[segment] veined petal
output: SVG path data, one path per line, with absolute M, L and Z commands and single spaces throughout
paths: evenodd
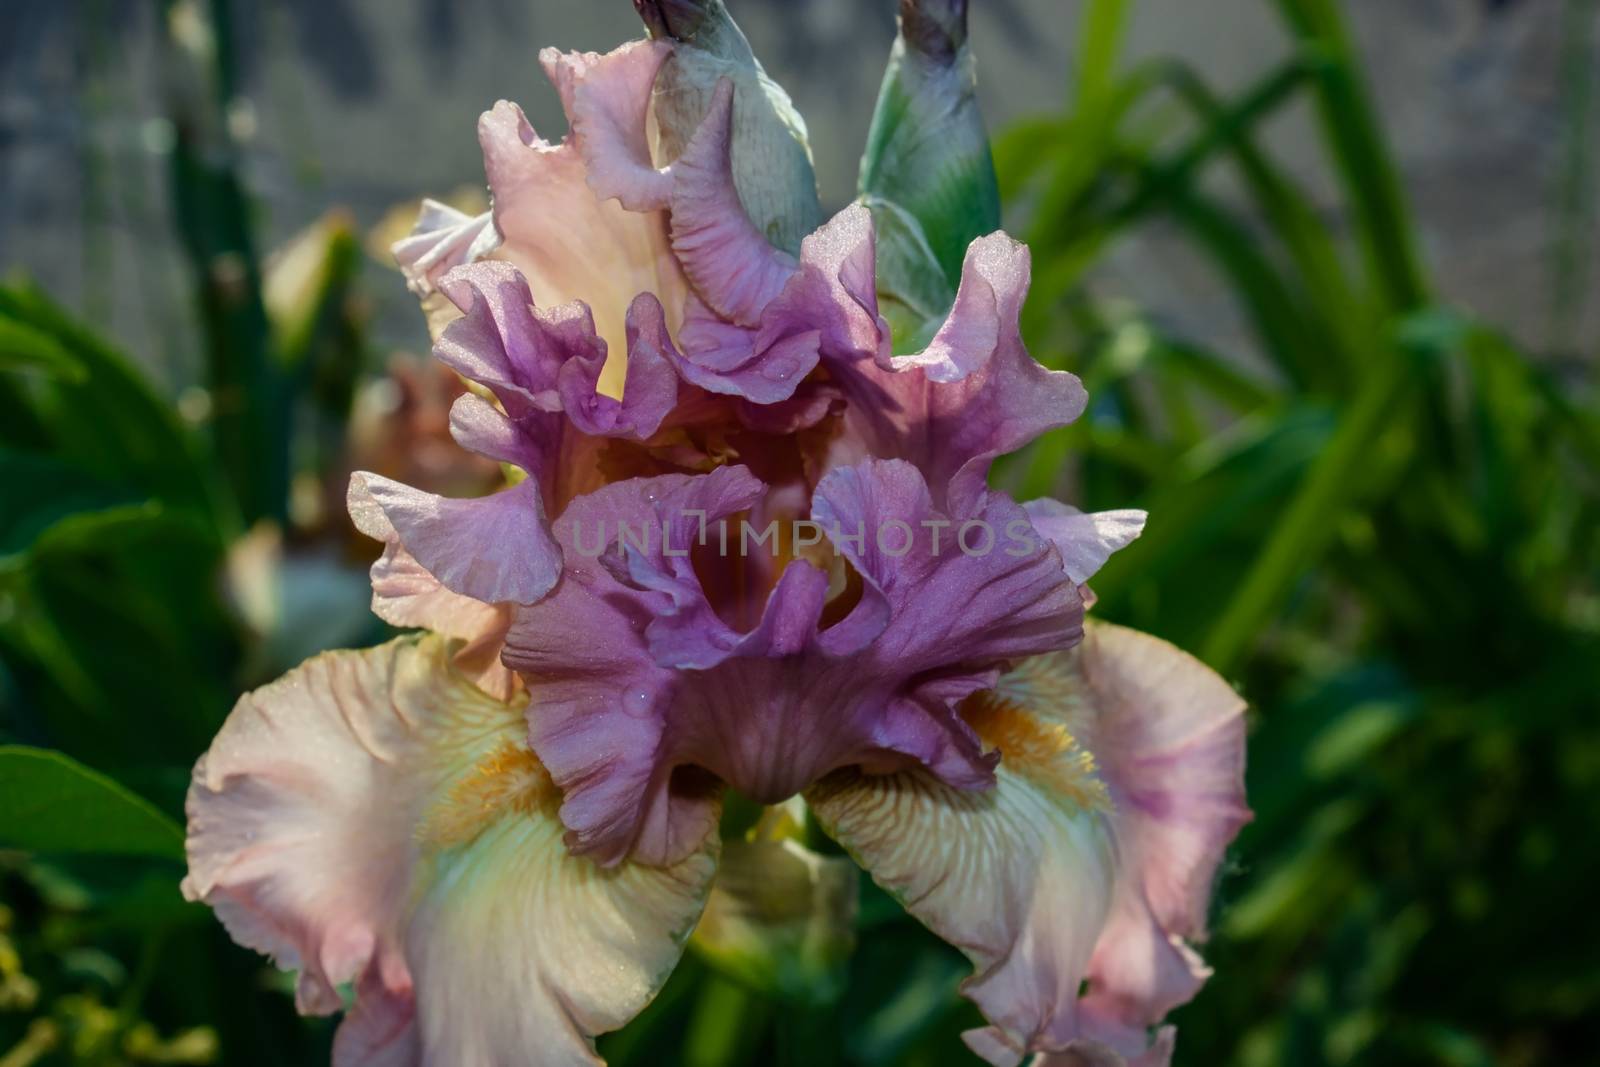
M 1029 1051 L 1067 1047 L 1078 1035 L 1078 991 L 1111 902 L 1115 857 L 1101 789 L 1071 737 L 1021 718 L 978 723 L 978 733 L 1001 751 L 994 789 L 986 792 L 956 792 L 919 770 L 879 776 L 850 771 L 834 775 L 807 792 L 806 798 L 824 828 L 921 922 L 968 955 L 976 972 L 962 986 L 993 1026 L 968 1036 L 973 1049 L 999 1067 L 1014 1067 Z
M 555 809 L 560 797 L 523 740 L 523 704 L 494 701 L 451 671 L 445 640 L 426 636 L 362 651 L 323 654 L 275 683 L 241 698 L 209 754 L 198 763 L 188 802 L 190 871 L 184 893 L 213 906 L 236 939 L 301 972 L 298 1001 L 303 1011 L 325 1013 L 339 1008 L 338 984 L 355 981 L 358 1002 L 335 1042 L 334 1067 L 511 1067 L 524 1064 L 596 1064 L 592 1037 L 623 1024 L 647 1003 L 677 959 L 708 891 L 717 841 L 710 835 L 680 863 L 664 870 L 631 865 L 605 871 L 565 850 Z
M 1143 530 L 1148 513 L 1135 508 L 1086 514 L 1075 507 L 1044 497 L 1023 505 L 1033 525 L 1040 535 L 1052 543 L 1061 555 L 1066 572 L 1079 585 L 1085 584 L 1104 565 L 1111 555 L 1136 540 Z

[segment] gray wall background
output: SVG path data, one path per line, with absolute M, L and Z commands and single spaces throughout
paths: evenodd
M 236 0 L 236 34 L 244 75 L 249 184 L 259 203 L 265 248 L 272 248 L 336 204 L 348 207 L 365 228 L 399 202 L 482 182 L 474 130 L 476 114 L 502 96 L 520 101 L 540 129 L 554 136 L 563 127 L 555 98 L 534 60 L 541 45 L 603 50 L 640 31 L 628 0 Z M 162 146 L 165 137 L 157 5 L 151 0 L 0 0 L 0 270 L 22 268 L 133 351 L 172 389 L 190 382 L 197 368 L 185 265 L 172 237 Z M 1424 252 L 1446 297 L 1505 325 L 1531 345 L 1548 343 L 1554 186 L 1564 146 L 1560 67 L 1564 0 L 1346 0 L 1381 114 L 1423 229 Z M 809 119 L 826 204 L 846 202 L 893 26 L 893 0 L 728 0 L 760 54 Z M 972 0 L 984 106 L 992 125 L 1060 106 L 1069 74 L 1080 0 Z M 1137 0 L 1133 54 L 1180 54 L 1224 90 L 1242 88 L 1282 59 L 1288 44 L 1266 0 Z M 1243 352 L 1248 347 L 1232 307 L 1175 239 L 1157 229 L 1119 248 L 1095 281 L 1105 292 L 1132 297 L 1176 328 Z M 1275 119 L 1270 140 L 1338 221 L 1336 198 L 1304 107 Z M 400 281 L 374 262 L 368 280 L 379 346 L 422 349 L 426 336 Z M 1587 299 L 1582 347 L 1595 351 L 1600 315 Z

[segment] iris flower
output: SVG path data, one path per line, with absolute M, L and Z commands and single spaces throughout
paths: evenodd
M 964 989 L 989 1022 L 965 1038 L 991 1064 L 1167 1064 L 1174 1040 L 1164 1016 L 1193 995 L 1208 973 L 1196 953 L 1220 856 L 1244 819 L 1242 704 L 1227 684 L 1189 656 L 1152 637 L 1084 619 L 1092 573 L 1142 528 L 1142 512 L 1083 513 L 1050 499 L 1019 503 L 987 485 L 993 460 L 1080 416 L 1087 400 L 1077 377 L 1035 363 L 1018 333 L 1030 256 L 1004 233 L 971 233 L 992 214 L 993 174 L 973 104 L 963 2 L 907 0 L 858 201 L 822 222 L 802 123 L 717 2 L 639 0 L 651 37 L 599 54 L 542 53 L 570 123 L 563 141 L 541 138 L 515 104 L 498 103 L 479 122 L 493 209 L 473 219 L 432 203 L 396 255 L 441 327 L 434 355 L 473 384 L 450 413 L 455 441 L 512 472 L 501 492 L 455 500 L 358 472 L 348 494 L 354 524 L 385 546 L 372 574 L 375 613 L 411 633 L 374 649 L 327 652 L 241 699 L 193 775 L 185 893 L 211 906 L 236 940 L 297 971 L 301 1012 L 347 1011 L 332 1056 L 339 1067 L 594 1064 L 594 1037 L 627 1024 L 663 985 L 703 911 L 718 869 L 720 804 L 727 789 L 768 806 L 802 797 L 812 819 L 916 918 L 971 958 Z

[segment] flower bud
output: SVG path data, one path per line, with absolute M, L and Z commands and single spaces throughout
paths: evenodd
M 690 944 L 711 965 L 758 991 L 793 1002 L 819 1005 L 835 1000 L 843 988 L 843 968 L 853 948 L 858 901 L 858 877 L 853 863 L 843 857 L 819 855 L 796 840 L 805 833 L 806 812 L 796 797 L 785 804 L 769 808 L 744 840 L 725 841 L 718 876 Z
M 745 212 L 774 246 L 798 255 L 801 240 L 821 224 L 821 211 L 805 124 L 782 87 L 767 76 L 741 31 L 720 0 L 634 0 L 635 7 L 653 38 L 673 40 L 677 45 L 658 76 L 652 103 L 658 131 L 654 152 L 656 165 L 668 164 L 679 156 L 705 116 L 719 80 L 729 78 L 735 87 L 731 153 L 735 185 Z
M 950 287 L 958 284 L 965 251 L 972 240 L 1000 228 L 998 187 L 984 124 L 977 104 L 975 66 L 967 40 L 967 0 L 900 0 L 900 30 L 892 49 L 861 167 L 859 189 L 868 202 L 889 201 L 918 223 Z M 925 283 L 907 282 L 913 288 L 927 288 Z

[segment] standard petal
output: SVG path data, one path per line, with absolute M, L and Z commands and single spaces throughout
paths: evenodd
M 331 1012 L 342 1003 L 335 986 L 355 981 L 358 1001 L 335 1042 L 335 1067 L 511 1067 L 524 1064 L 595 1064 L 592 1036 L 622 1025 L 647 1003 L 675 961 L 704 901 L 714 863 L 715 839 L 668 870 L 630 866 L 606 873 L 563 848 L 554 785 L 523 742 L 523 706 L 491 699 L 451 670 L 445 641 L 427 636 L 364 651 L 327 653 L 239 702 L 208 755 L 197 766 L 188 804 L 190 869 L 184 892 L 213 906 L 239 942 L 272 954 L 283 967 L 301 969 L 299 1003 L 304 1011 Z
M 561 575 L 561 553 L 548 528 L 537 483 L 529 478 L 512 488 L 482 498 L 456 499 L 437 496 L 367 472 L 355 472 L 349 486 L 349 506 L 353 521 L 361 532 L 384 541 L 397 540 L 420 565 L 451 591 L 485 603 L 533 603 L 549 592 Z
M 588 185 L 601 200 L 616 197 L 629 211 L 646 212 L 665 207 L 671 191 L 671 178 L 652 164 L 647 132 L 647 119 L 652 89 L 662 65 L 673 49 L 661 41 L 633 41 L 606 54 L 566 53 L 548 47 L 538 57 L 548 77 L 556 85 L 570 124 L 574 142 L 587 167 Z
M 538 137 L 518 106 L 503 101 L 481 118 L 478 129 L 492 196 L 495 225 L 506 240 L 496 254 L 523 272 L 538 306 L 553 306 L 582 299 L 592 310 L 598 335 L 606 342 L 608 356 L 598 389 L 610 397 L 621 398 L 626 378 L 627 310 L 640 292 L 654 293 L 669 313 L 669 327 L 674 327 L 688 286 L 673 253 L 664 212 L 635 213 L 597 195 L 587 182 L 588 168 L 574 143 L 553 145 Z

